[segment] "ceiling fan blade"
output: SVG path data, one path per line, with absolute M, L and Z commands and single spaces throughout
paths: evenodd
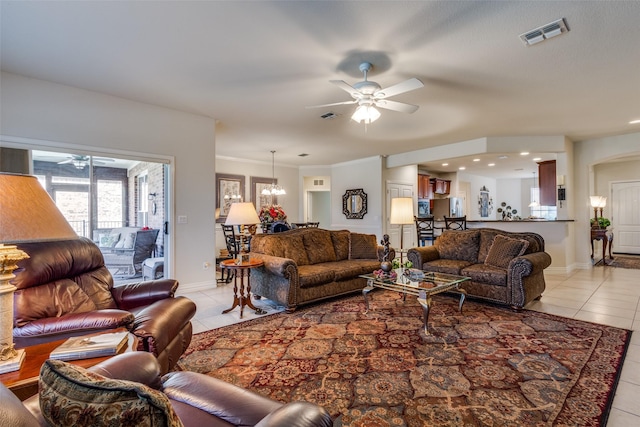
M 331 81 L 329 82 L 334 84 L 341 89 L 349 93 L 350 95 L 355 96 L 355 94 L 359 94 L 359 91 L 350 85 L 345 82 L 341 80 L 329 80 Z
M 383 99 L 397 95 L 403 93 L 424 87 L 424 85 L 421 81 L 416 78 L 413 78 L 389 87 L 381 89 L 373 94 L 374 98 L 379 99 Z
M 314 108 L 320 108 L 332 106 L 342 105 L 346 105 L 358 103 L 357 102 L 356 100 L 350 100 L 352 101 L 347 101 L 334 103 L 326 104 L 311 106 L 306 106 L 305 108 L 309 109 Z
M 56 164 L 68 164 L 73 162 L 73 159 L 66 159 L 68 160 L 61 161 Z
M 377 107 L 410 114 L 418 110 L 419 106 L 410 104 L 402 103 L 394 101 L 388 100 L 376 100 L 374 103 Z

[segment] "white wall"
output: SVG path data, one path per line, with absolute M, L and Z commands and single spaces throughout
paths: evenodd
M 574 143 L 574 173 L 573 180 L 575 184 L 575 195 L 568 194 L 568 198 L 575 204 L 575 232 L 576 264 L 581 267 L 591 266 L 590 253 L 591 249 L 590 242 L 589 221 L 593 214 L 593 210 L 589 204 L 589 196 L 596 194 L 596 191 L 602 191 L 601 186 L 598 182 L 598 170 L 595 165 L 605 163 L 617 159 L 623 159 L 630 155 L 640 155 L 640 133 L 630 133 L 630 134 L 586 140 Z M 612 173 L 607 179 L 614 180 L 623 179 Z M 605 216 L 609 214 L 607 210 Z
M 172 224 L 176 246 L 167 248 L 173 254 L 174 265 L 165 267 L 170 275 L 184 283 L 215 282 L 214 269 L 202 270 L 203 261 L 214 262 L 215 160 L 215 123 L 214 119 L 48 82 L 3 72 L 0 76 L 0 135 L 14 141 L 22 140 L 34 142 L 42 140 L 48 143 L 90 147 L 106 154 L 115 152 L 167 156 L 173 159 L 172 169 L 175 200 L 171 204 L 173 219 L 178 215 L 186 215 L 189 221 L 185 224 Z
M 470 182 L 469 206 L 469 210 L 465 212 L 468 220 L 474 221 L 487 220 L 496 220 L 496 211 L 499 206 L 501 200 L 498 200 L 497 187 L 496 179 L 475 175 L 464 172 L 458 172 L 458 182 Z M 488 217 L 481 217 L 478 204 L 478 199 L 480 195 L 480 191 L 484 186 L 489 192 L 489 196 L 493 201 L 493 208 Z

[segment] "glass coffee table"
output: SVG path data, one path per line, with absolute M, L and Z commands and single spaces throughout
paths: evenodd
M 368 293 L 377 288 L 386 289 L 399 292 L 403 294 L 403 299 L 406 299 L 406 294 L 418 296 L 417 300 L 423 308 L 424 330 L 426 334 L 429 334 L 428 325 L 428 319 L 431 303 L 432 305 L 432 296 L 444 292 L 455 292 L 460 294 L 459 310 L 462 312 L 462 307 L 466 297 L 466 291 L 458 286 L 462 283 L 471 279 L 468 277 L 449 274 L 432 272 L 422 272 L 423 277 L 413 280 L 402 274 L 402 269 L 395 270 L 398 276 L 394 279 L 376 276 L 372 273 L 359 276 L 367 280 L 367 285 L 362 291 L 365 301 L 367 312 L 369 308 Z

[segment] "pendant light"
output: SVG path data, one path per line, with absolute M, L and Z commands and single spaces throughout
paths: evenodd
M 531 203 L 527 206 L 531 208 L 539 207 L 541 205 L 536 201 L 535 196 L 535 191 Z M 536 173 L 534 170 L 533 174 L 534 178 L 532 190 L 537 188 L 536 181 Z
M 276 184 L 275 173 L 275 150 L 272 150 L 272 184 L 268 187 L 264 188 L 260 194 L 268 196 L 273 196 L 286 195 L 286 191 L 280 186 Z

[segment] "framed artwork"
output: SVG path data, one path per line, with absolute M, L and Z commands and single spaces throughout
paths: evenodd
M 260 177 L 251 177 L 251 200 L 256 208 L 257 212 L 259 212 L 263 206 L 269 206 L 273 204 L 277 204 L 277 196 L 273 195 L 263 195 L 262 192 L 264 188 L 270 188 L 272 184 L 277 184 L 277 179 Z
M 216 173 L 216 186 L 217 192 L 216 207 L 217 211 L 219 208 L 219 215 L 217 215 L 216 222 L 222 223 L 225 221 L 230 209 L 231 204 L 235 202 L 240 202 L 244 199 L 245 177 L 242 175 L 237 175 Z
M 484 185 L 480 190 L 480 194 L 478 198 L 478 209 L 481 217 L 485 218 L 489 216 L 492 212 L 493 208 L 493 202 L 490 196 L 487 188 Z

